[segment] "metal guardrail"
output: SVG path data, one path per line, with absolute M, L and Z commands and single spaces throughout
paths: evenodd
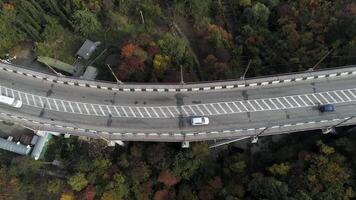
M 356 68 L 356 65 L 346 65 L 348 66 L 344 66 L 329 68 L 325 68 L 319 69 L 312 71 L 294 72 L 286 73 L 274 74 L 261 76 L 251 77 L 245 78 L 244 80 L 238 79 L 240 78 L 233 79 L 215 80 L 209 81 L 189 82 L 185 82 L 185 84 L 183 85 L 189 86 L 187 85 L 206 84 L 219 83 L 243 81 L 248 81 L 260 79 L 278 77 L 285 76 L 298 75 L 315 73 L 328 71 L 335 70 L 351 68 Z M 133 85 L 137 86 L 142 85 L 146 85 L 144 86 L 151 85 L 162 86 L 166 85 L 171 86 L 181 86 L 180 82 L 175 83 L 171 83 L 167 82 L 168 83 L 148 82 L 124 82 L 126 83 L 122 86 L 128 85 L 126 86 Z M 18 68 L 27 70 L 32 71 L 37 73 L 46 74 L 46 75 L 56 77 L 54 74 L 46 72 L 42 72 L 36 71 L 27 66 L 22 66 L 14 64 L 4 63 L 0 58 L 0 63 Z M 95 82 L 107 84 L 117 84 L 114 82 L 112 82 L 104 80 L 96 80 L 94 81 L 89 81 L 91 82 Z M 63 78 L 71 79 L 79 81 L 87 81 L 84 79 L 80 79 L 82 78 L 76 77 L 64 76 Z

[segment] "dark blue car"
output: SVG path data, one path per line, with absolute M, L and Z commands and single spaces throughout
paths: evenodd
M 319 111 L 322 112 L 331 112 L 335 111 L 335 108 L 333 104 L 326 104 L 322 105 L 319 105 Z

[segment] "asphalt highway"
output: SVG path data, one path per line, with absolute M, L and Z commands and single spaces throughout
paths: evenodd
M 57 124 L 61 127 L 71 127 L 108 133 L 105 137 L 112 139 L 120 139 L 125 140 L 120 134 L 138 134 L 138 140 L 161 141 L 174 141 L 176 136 L 178 141 L 182 141 L 182 136 L 190 136 L 193 141 L 195 136 L 201 133 L 222 132 L 226 130 L 235 130 L 235 133 L 230 133 L 229 137 L 234 137 L 257 134 L 264 127 L 269 128 L 299 123 L 301 127 L 309 122 L 338 119 L 342 119 L 356 115 L 356 75 L 330 77 L 244 88 L 236 88 L 220 90 L 180 92 L 129 92 L 106 90 L 59 84 L 5 71 L 0 71 L 0 94 L 22 100 L 23 104 L 22 108 L 18 109 L 4 105 L 0 105 L 0 111 L 23 118 L 46 123 Z M 206 126 L 190 126 L 190 119 L 194 116 L 206 116 L 210 118 L 210 124 Z M 330 113 L 320 113 L 317 108 L 318 104 L 334 103 L 337 111 Z M 224 138 L 223 134 L 210 134 L 206 139 Z M 67 130 L 65 132 L 76 134 L 75 131 Z M 113 137 L 114 133 L 119 133 L 117 137 Z M 161 135 L 174 138 L 162 138 Z M 291 131 L 298 129 L 291 127 Z M 151 138 L 146 137 L 150 133 Z M 92 136 L 93 132 L 87 135 Z

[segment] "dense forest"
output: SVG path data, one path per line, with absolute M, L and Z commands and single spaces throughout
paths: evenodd
M 44 160 L 36 161 L 26 157 L 16 156 L 6 152 L 0 152 L 0 199 L 13 200 L 24 199 L 47 200 L 52 199 L 71 200 L 75 199 L 86 200 L 98 199 L 103 200 L 149 199 L 160 200 L 210 200 L 214 199 L 229 200 L 249 199 L 254 200 L 260 199 L 279 200 L 346 200 L 355 198 L 356 140 L 356 136 L 351 134 L 342 136 L 326 136 L 320 137 L 320 133 L 302 133 L 294 135 L 262 138 L 258 145 L 253 145 L 248 142 L 246 147 L 225 146 L 214 149 L 209 149 L 207 143 L 193 143 L 190 149 L 182 149 L 176 144 L 152 143 L 129 143 L 124 147 L 106 147 L 106 143 L 99 140 L 89 142 L 81 141 L 76 138 L 65 139 L 56 137 L 50 144 Z M 57 165 L 51 161 L 56 160 Z
M 4 55 L 10 52 L 13 47 L 22 41 L 32 41 L 36 43 L 37 55 L 47 56 L 71 63 L 75 61 L 75 53 L 85 39 L 103 42 L 90 64 L 100 69 L 100 79 L 114 80 L 105 64 L 112 66 L 121 81 L 179 82 L 180 65 L 182 66 L 186 81 L 197 81 L 236 78 L 240 78 L 249 62 L 251 66 L 247 77 L 307 70 L 319 61 L 324 55 L 328 55 L 319 67 L 333 67 L 355 63 L 356 47 L 356 3 L 352 0 L 333 1 L 329 0 L 184 0 L 20 0 L 0 0 L 0 54 Z

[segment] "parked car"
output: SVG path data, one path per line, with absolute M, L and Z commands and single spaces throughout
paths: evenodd
M 320 112 L 331 112 L 335 111 L 335 108 L 333 104 L 322 104 L 324 105 L 319 105 L 318 109 L 319 109 Z
M 195 126 L 202 125 L 208 125 L 209 123 L 209 118 L 207 117 L 194 117 L 192 118 L 191 119 L 191 125 Z

